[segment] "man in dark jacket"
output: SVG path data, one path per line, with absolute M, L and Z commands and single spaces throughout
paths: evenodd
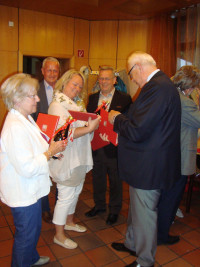
M 93 194 L 95 205 L 92 209 L 84 214 L 88 217 L 92 217 L 102 212 L 106 212 L 106 199 L 107 177 L 107 173 L 109 180 L 109 214 L 106 223 L 110 225 L 115 223 L 117 221 L 119 212 L 120 212 L 122 204 L 122 182 L 119 178 L 118 174 L 117 161 L 117 147 L 112 144 L 107 143 L 109 144 L 97 150 L 93 151 L 93 156 L 94 166 L 92 171 L 93 177 Z M 100 68 L 99 74 L 99 78 L 100 92 L 90 95 L 88 104 L 87 109 L 88 112 L 94 112 L 102 103 L 103 100 L 109 103 L 107 109 L 109 110 L 114 109 L 120 112 L 124 112 L 129 106 L 132 101 L 130 95 L 116 90 L 114 86 L 116 79 L 113 68 L 106 66 Z
M 114 248 L 120 250 L 135 251 L 137 258 L 134 262 L 126 266 L 149 267 L 154 266 L 157 243 L 157 208 L 160 196 L 161 189 L 167 189 L 172 187 L 180 176 L 180 133 L 181 111 L 180 97 L 175 87 L 169 78 L 161 71 L 157 69 L 155 60 L 150 55 L 143 52 L 133 52 L 128 59 L 128 68 L 130 77 L 142 89 L 138 97 L 129 108 L 126 116 L 116 111 L 111 111 L 109 115 L 109 121 L 114 124 L 114 129 L 119 135 L 118 161 L 120 178 L 129 184 L 130 202 L 126 239 L 124 244 L 116 243 L 111 244 Z

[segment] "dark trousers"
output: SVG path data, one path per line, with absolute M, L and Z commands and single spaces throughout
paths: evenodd
M 49 212 L 50 211 L 50 207 L 49 202 L 48 195 L 45 196 L 41 198 L 42 208 L 42 212 L 46 212 L 45 211 Z
M 38 200 L 35 204 L 25 207 L 11 208 L 12 213 L 14 220 L 14 224 L 16 228 L 15 233 L 13 249 L 12 254 L 12 262 L 11 267 L 29 267 L 38 261 L 39 255 L 36 249 L 40 234 L 41 230 L 41 200 Z
M 180 204 L 184 191 L 188 176 L 182 174 L 180 178 L 171 189 L 167 190 L 161 190 L 161 195 L 158 206 L 158 240 L 161 241 L 165 242 L 167 240 L 169 232 L 170 227 L 175 218 L 177 210 Z
M 46 212 L 44 211 L 50 212 L 50 208 L 48 196 L 49 195 L 45 196 L 41 198 L 42 208 L 42 212 Z M 55 202 L 55 205 L 58 198 L 58 191 L 56 186 Z
M 99 209 L 106 209 L 106 198 L 107 180 L 107 176 L 108 174 L 109 182 L 109 212 L 113 214 L 117 214 L 120 212 L 122 204 L 122 182 L 119 178 L 118 173 L 117 158 L 115 157 L 108 157 L 105 152 L 104 149 L 99 149 L 93 156 L 94 164 L 92 172 L 93 176 L 93 196 L 96 208 Z

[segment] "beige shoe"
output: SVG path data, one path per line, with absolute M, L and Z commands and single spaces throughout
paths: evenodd
M 70 230 L 78 232 L 83 232 L 87 231 L 87 228 L 81 225 L 75 224 L 75 226 L 65 225 L 64 228 L 66 230 Z
M 40 256 L 39 260 L 34 264 L 30 266 L 40 266 L 45 264 L 49 262 L 50 260 L 50 258 L 46 256 Z
M 53 242 L 65 248 L 70 249 L 74 249 L 78 246 L 77 243 L 72 240 L 68 238 L 66 238 L 64 242 L 60 242 L 58 239 L 57 240 L 55 236 L 53 241 L 55 241 Z

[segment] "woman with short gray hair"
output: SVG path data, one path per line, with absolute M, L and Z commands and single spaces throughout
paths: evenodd
M 41 198 L 49 193 L 51 182 L 49 178 L 49 169 L 48 162 L 52 155 L 65 150 L 66 142 L 62 141 L 58 142 L 51 141 L 50 146 L 43 137 L 48 138 L 45 134 L 41 132 L 39 128 L 32 118 L 30 114 L 36 112 L 37 104 L 40 100 L 37 94 L 38 86 L 38 82 L 29 75 L 21 73 L 13 75 L 4 82 L 1 87 L 1 95 L 6 106 L 9 111 L 6 117 L 1 134 L 0 161 L 0 195 L 1 201 L 10 207 L 14 220 L 14 224 L 16 229 L 12 254 L 12 267 L 27 267 L 46 264 L 49 260 L 49 257 L 40 257 L 36 248 L 40 234 L 42 221 L 41 214 Z

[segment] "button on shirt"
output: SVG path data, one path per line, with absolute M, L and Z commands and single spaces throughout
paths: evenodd
M 108 107 L 107 105 L 106 111 L 108 111 L 110 107 L 111 102 L 115 91 L 115 87 L 107 96 L 104 96 L 101 92 L 100 90 L 98 105 L 99 107 L 101 105 L 103 101 L 109 102 Z
M 52 101 L 53 93 L 53 87 L 51 86 L 44 80 L 45 89 L 47 97 L 48 104 L 49 106 Z

